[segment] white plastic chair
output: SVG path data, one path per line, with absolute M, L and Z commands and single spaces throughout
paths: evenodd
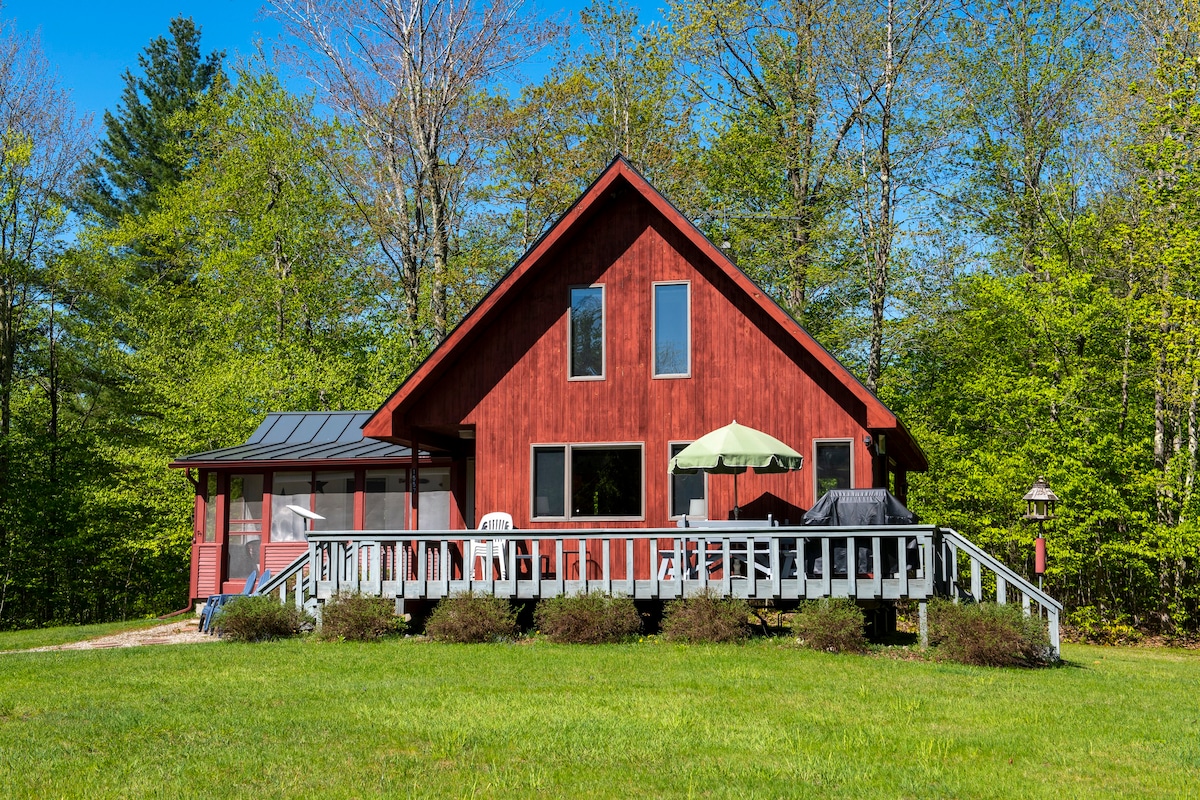
M 474 581 L 476 560 L 482 558 L 485 566 L 489 571 L 492 558 L 498 561 L 501 580 L 507 580 L 507 569 L 509 542 L 507 538 L 494 538 L 490 540 L 471 540 L 469 548 L 469 578 Z M 481 519 L 477 530 L 488 531 L 511 530 L 514 528 L 512 516 L 505 512 L 490 512 Z

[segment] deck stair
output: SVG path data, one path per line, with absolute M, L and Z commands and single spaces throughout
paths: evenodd
M 765 527 L 749 520 L 744 527 L 644 529 L 565 529 L 513 532 L 514 546 L 522 535 L 539 536 L 521 543 L 529 551 L 518 555 L 517 545 L 507 549 L 506 579 L 497 578 L 498 570 L 463 571 L 463 547 L 468 531 L 330 531 L 309 534 L 308 548 L 261 589 L 263 594 L 276 593 L 280 600 L 319 615 L 321 603 L 343 591 L 395 598 L 400 608 L 406 600 L 435 600 L 466 591 L 513 599 L 531 599 L 596 591 L 642 600 L 669 600 L 712 591 L 724 596 L 786 603 L 828 597 L 848 597 L 860 600 L 912 600 L 918 602 L 922 643 L 927 641 L 927 601 L 937 596 L 961 601 L 1011 603 L 1019 599 L 1026 614 L 1036 612 L 1047 620 L 1054 655 L 1058 655 L 1062 604 L 952 529 L 929 526 L 827 527 Z M 636 549 L 643 564 L 658 565 L 669 559 L 673 568 L 634 569 Z
M 310 551 L 306 551 L 298 556 L 259 589 L 259 594 L 267 596 L 274 594 L 278 596 L 282 604 L 292 603 L 298 608 L 313 614 L 319 613 L 319 605 L 309 573 Z
M 1023 610 L 1027 615 L 1035 611 L 1046 619 L 1053 652 L 1057 656 L 1060 651 L 1060 621 L 1064 606 L 994 557 L 979 548 L 953 529 L 940 529 L 940 548 L 937 554 L 935 594 L 951 597 L 956 601 L 966 598 L 974 602 L 993 601 L 1002 605 L 1015 601 L 1010 595 L 1010 590 L 1019 595 Z M 959 557 L 960 552 L 968 558 L 967 585 L 962 584 Z

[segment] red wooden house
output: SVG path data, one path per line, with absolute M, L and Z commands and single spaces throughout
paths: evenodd
M 740 476 L 738 488 L 742 517 L 798 521 L 802 513 L 828 488 L 887 487 L 904 500 L 907 472 L 926 470 L 926 457 L 898 419 L 624 160 L 619 157 L 376 412 L 357 416 L 339 434 L 351 451 L 311 446 L 311 458 L 268 457 L 238 448 L 179 459 L 173 466 L 199 468 L 192 596 L 236 588 L 250 561 L 269 567 L 300 549 L 293 519 L 282 523 L 280 498 L 320 511 L 335 507 L 327 495 L 331 475 L 340 489 L 335 523 L 356 530 L 381 524 L 376 507 L 383 502 L 408 506 L 385 519 L 394 529 L 471 528 L 477 512 L 505 511 L 526 531 L 589 527 L 652 528 L 671 526 L 701 498 L 711 518 L 726 518 L 733 506 L 730 476 L 671 476 L 667 462 L 685 444 L 733 420 L 773 435 L 806 455 L 806 465 L 796 473 Z M 263 425 L 294 424 L 291 432 L 276 431 L 275 440 L 288 447 L 299 426 L 318 429 L 321 415 L 279 415 Z M 260 475 L 261 508 L 245 510 L 246 475 Z M 257 534 L 256 553 L 241 552 L 235 571 L 233 545 Z M 427 491 L 411 492 L 432 476 L 437 484 Z

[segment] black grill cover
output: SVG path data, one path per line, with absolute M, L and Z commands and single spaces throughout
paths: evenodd
M 867 489 L 836 489 L 828 491 L 815 505 L 804 514 L 803 524 L 818 526 L 857 526 L 918 524 L 918 518 L 887 490 L 882 488 Z

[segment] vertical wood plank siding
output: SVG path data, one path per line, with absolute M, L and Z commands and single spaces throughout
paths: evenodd
M 644 442 L 645 519 L 603 522 L 606 527 L 669 527 L 668 442 L 692 440 L 733 420 L 764 430 L 809 455 L 813 438 L 848 438 L 854 443 L 855 487 L 872 486 L 872 459 L 863 440 L 866 430 L 865 406 L 642 197 L 627 190 L 598 213 L 510 295 L 509 304 L 469 347 L 461 348 L 407 414 L 406 426 L 453 435 L 460 426 L 475 426 L 476 512 L 507 511 L 520 528 L 536 530 L 588 526 L 589 521 L 543 522 L 531 520 L 531 443 Z M 652 378 L 652 284 L 657 281 L 690 281 L 692 377 Z M 569 287 L 596 284 L 605 285 L 606 378 L 598 381 L 567 380 Z M 813 501 L 812 463 L 799 472 L 781 475 L 744 474 L 738 478 L 738 497 L 745 518 L 774 517 L 796 523 Z M 708 481 L 711 516 L 728 517 L 733 504 L 733 477 L 712 475 Z M 636 547 L 639 569 L 650 562 L 646 541 Z M 599 565 L 601 553 L 588 550 L 588 561 Z

